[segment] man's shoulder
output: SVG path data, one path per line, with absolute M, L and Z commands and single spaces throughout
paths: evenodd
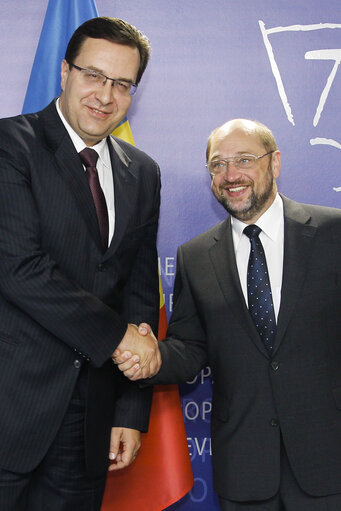
M 318 226 L 322 226 L 328 224 L 336 222 L 338 225 L 341 221 L 341 209 L 334 207 L 305 203 L 296 202 L 286 198 L 287 197 L 283 197 L 285 216 L 295 218 L 302 214 L 306 215 L 308 219 L 308 223 Z
M 38 121 L 39 117 L 39 113 L 32 113 L 28 114 L 21 114 L 14 116 L 0 119 L 0 130 L 6 133 L 12 134 L 24 130 L 30 129 L 30 127 L 34 127 Z
M 37 145 L 41 146 L 43 138 L 42 131 L 38 118 L 38 114 L 27 114 L 6 118 L 0 119 L 0 149 L 5 156 L 13 158 L 24 163 L 26 157 L 32 154 Z
M 181 245 L 180 248 L 182 250 L 201 250 L 204 248 L 208 248 L 216 243 L 223 236 L 225 236 L 227 231 L 229 227 L 229 220 L 227 219 L 215 225 L 208 229 L 186 242 Z
M 128 158 L 128 160 L 136 162 L 136 161 L 147 166 L 158 166 L 154 159 L 142 150 L 131 144 L 117 137 L 110 135 L 109 138 L 111 144 L 114 150 L 118 153 L 120 153 L 119 156 L 125 155 L 125 158 Z
M 52 103 L 39 112 L 28 113 L 0 119 L 0 132 L 2 141 L 8 140 L 17 139 L 20 146 L 29 145 L 39 138 L 39 134 L 42 134 L 45 122 L 50 119 L 51 126 L 53 126 L 56 130 L 56 117 L 58 117 L 57 113 L 53 104 L 53 101 Z

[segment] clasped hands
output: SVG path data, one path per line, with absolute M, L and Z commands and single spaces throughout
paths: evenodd
M 128 379 L 133 381 L 145 378 L 149 378 L 157 374 L 161 366 L 162 361 L 157 339 L 155 337 L 149 325 L 142 323 L 138 326 L 129 323 L 127 330 L 121 342 L 115 351 L 112 356 L 112 360 Z
M 159 370 L 161 366 L 161 355 L 158 346 L 158 342 L 152 332 L 150 326 L 146 324 L 142 324 L 138 327 L 130 323 L 124 337 L 112 356 L 113 361 L 126 377 L 133 381 L 143 378 L 148 378 L 156 374 Z M 141 435 L 139 431 L 132 429 L 120 427 L 113 427 L 111 433 L 109 458 L 111 462 L 109 466 L 109 471 L 115 471 L 127 467 L 136 457 L 140 447 L 141 441 Z

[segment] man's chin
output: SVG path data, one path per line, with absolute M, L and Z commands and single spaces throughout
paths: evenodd
M 252 211 L 252 206 L 249 201 L 247 204 L 246 204 L 238 206 L 234 204 L 231 204 L 225 197 L 221 197 L 220 196 L 219 201 L 228 213 L 239 220 L 244 222 L 248 220 L 252 217 L 253 212 Z

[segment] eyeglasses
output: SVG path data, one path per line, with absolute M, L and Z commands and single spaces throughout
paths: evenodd
M 228 166 L 232 161 L 236 168 L 243 170 L 247 170 L 253 168 L 258 160 L 274 152 L 274 150 L 258 156 L 246 154 L 225 159 L 218 159 L 210 161 L 205 165 L 208 169 L 212 177 L 220 175 L 228 169 Z
M 108 79 L 112 81 L 112 86 L 116 88 L 119 93 L 125 96 L 130 96 L 134 95 L 137 89 L 137 84 L 123 79 L 117 79 L 108 77 L 102 73 L 98 71 L 81 67 L 69 62 L 70 69 L 73 67 L 81 72 L 85 85 L 99 87 L 105 85 Z

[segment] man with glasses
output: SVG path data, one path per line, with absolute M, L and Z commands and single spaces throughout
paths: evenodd
M 339 511 L 341 507 L 341 345 L 341 211 L 337 209 L 299 204 L 278 194 L 276 182 L 281 170 L 281 158 L 272 132 L 261 123 L 244 119 L 235 119 L 214 130 L 208 139 L 207 162 L 213 194 L 230 214 L 228 219 L 179 248 L 174 293 L 174 307 L 166 339 L 160 343 L 162 362 L 161 371 L 151 380 L 155 383 L 173 383 L 192 380 L 207 363 L 211 366 L 214 384 L 211 429 L 214 485 L 223 511 Z M 115 359 L 124 374 L 134 380 L 140 377 L 141 369 L 122 354 Z
M 0 317 L 0 509 L 4 511 L 96 511 L 100 509 L 107 470 L 115 470 L 128 466 L 136 456 L 140 445 L 140 431 L 147 430 L 152 391 L 141 389 L 124 378 L 111 361 L 115 348 L 137 350 L 144 369 L 151 373 L 158 371 L 160 360 L 156 340 L 140 336 L 135 325 L 145 320 L 157 330 L 159 306 L 159 296 L 156 242 L 159 211 L 160 179 L 158 166 L 147 154 L 109 135 L 124 120 L 149 58 L 150 47 L 147 38 L 133 26 L 121 20 L 112 18 L 95 18 L 81 25 L 72 36 L 61 66 L 61 95 L 41 112 L 0 120 Z

